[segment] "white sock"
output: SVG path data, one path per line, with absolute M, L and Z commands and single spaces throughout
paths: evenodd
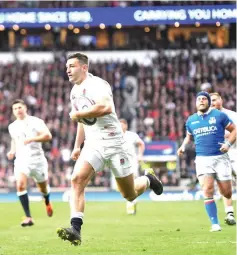
M 17 192 L 17 196 L 21 196 L 27 194 L 27 190 L 23 190 L 25 191 Z
M 43 193 L 42 191 L 42 195 L 45 196 L 49 194 L 50 192 L 50 186 L 48 184 L 46 187 L 46 193 Z
M 233 206 L 229 206 L 225 207 L 225 212 L 226 214 L 231 212 L 234 213 L 234 211 Z
M 147 176 L 143 176 L 146 177 L 147 181 L 147 189 L 150 188 L 150 181 L 148 177 Z
M 136 204 L 137 203 L 137 199 L 132 200 L 134 201 L 127 201 L 127 204 Z
M 81 218 L 83 221 L 84 215 L 84 213 L 82 212 L 72 212 L 71 215 L 71 219 L 74 218 Z

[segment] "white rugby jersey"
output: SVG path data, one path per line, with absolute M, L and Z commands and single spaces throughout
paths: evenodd
M 72 109 L 76 111 L 79 107 L 77 98 L 78 99 L 81 95 L 86 97 L 95 103 L 101 100 L 102 97 L 107 96 L 111 99 L 112 109 L 112 113 L 101 117 L 97 117 L 97 121 L 93 126 L 84 125 L 83 123 L 85 134 L 85 138 L 87 142 L 89 141 L 93 142 L 97 140 L 108 140 L 122 138 L 123 134 L 121 126 L 116 113 L 114 104 L 113 99 L 112 91 L 110 85 L 104 80 L 98 77 L 88 73 L 86 79 L 79 85 L 74 85 L 71 91 L 70 97 Z
M 221 111 L 227 114 L 227 115 L 232 121 L 235 125 L 237 128 L 237 113 L 233 111 L 229 110 L 225 108 L 222 108 Z M 231 147 L 231 149 L 237 149 L 237 145 L 236 140 L 235 142 Z M 228 132 L 227 129 L 226 132 Z
M 140 138 L 137 133 L 129 131 L 126 131 L 124 134 L 124 138 L 127 143 L 129 153 L 134 157 L 136 158 L 137 152 L 137 143 L 139 142 Z
M 8 128 L 11 138 L 15 141 L 16 151 L 16 159 L 18 159 L 22 157 L 26 158 L 44 155 L 41 142 L 33 142 L 26 145 L 24 145 L 24 141 L 28 138 L 33 138 L 31 137 L 37 136 L 38 133 L 44 131 L 46 126 L 44 122 L 44 121 L 36 117 L 27 115 L 25 119 L 23 120 L 16 120 L 8 126 Z

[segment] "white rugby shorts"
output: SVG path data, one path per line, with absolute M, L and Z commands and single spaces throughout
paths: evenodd
M 103 141 L 103 144 L 98 141 L 97 145 L 92 145 L 85 143 L 80 155 L 75 165 L 73 170 L 72 179 L 76 176 L 85 161 L 89 163 L 94 168 L 95 172 L 102 171 L 106 165 L 113 172 L 114 176 L 118 178 L 125 177 L 133 173 L 134 171 L 132 168 L 131 159 L 128 153 L 127 144 L 123 139 L 115 141 L 106 141 L 108 142 Z
M 210 174 L 215 176 L 216 180 L 223 181 L 232 180 L 232 172 L 231 163 L 229 157 L 227 153 L 226 153 L 222 155 L 212 156 L 197 156 L 195 161 L 196 165 L 196 173 L 197 177 L 199 177 L 203 175 Z
M 20 173 L 24 173 L 27 177 L 31 177 L 38 183 L 44 182 L 44 181 L 48 180 L 48 164 L 46 158 L 43 156 L 39 157 L 37 157 L 34 161 L 34 158 L 28 159 L 16 159 L 14 163 L 14 173 L 16 180 L 17 180 Z
M 230 160 L 232 168 L 232 173 L 236 178 L 237 174 L 237 149 L 232 149 L 230 148 L 228 152 L 228 153 Z

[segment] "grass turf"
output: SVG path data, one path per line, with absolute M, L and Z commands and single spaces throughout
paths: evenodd
M 22 211 L 19 203 L 0 203 L 0 213 L 1 217 L 0 226 L 0 255 L 65 255 L 84 254 L 93 255 L 97 254 L 104 255 L 180 255 L 234 255 L 236 252 L 236 230 L 235 226 L 227 226 L 223 222 L 225 216 L 222 201 L 217 202 L 219 213 L 219 218 L 222 224 L 222 232 L 209 233 L 210 224 L 204 208 L 203 201 L 193 201 L 191 202 L 139 202 L 137 215 L 126 215 L 125 207 L 125 203 L 121 202 L 90 202 L 87 204 L 84 222 L 82 229 L 82 245 L 78 247 L 71 246 L 69 242 L 64 242 L 57 237 L 56 232 L 56 228 L 60 226 L 69 226 L 69 207 L 67 203 L 54 203 L 55 215 L 51 218 L 47 218 L 43 202 L 31 202 L 31 208 L 32 214 L 35 220 L 35 226 L 23 228 L 20 225 Z

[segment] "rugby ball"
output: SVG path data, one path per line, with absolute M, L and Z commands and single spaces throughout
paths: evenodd
M 95 104 L 94 102 L 85 96 L 79 96 L 81 97 L 77 98 L 76 102 L 75 107 L 78 111 L 82 111 L 87 109 L 91 107 L 91 106 Z M 78 121 L 86 125 L 90 126 L 95 124 L 97 120 L 97 118 L 80 118 Z

